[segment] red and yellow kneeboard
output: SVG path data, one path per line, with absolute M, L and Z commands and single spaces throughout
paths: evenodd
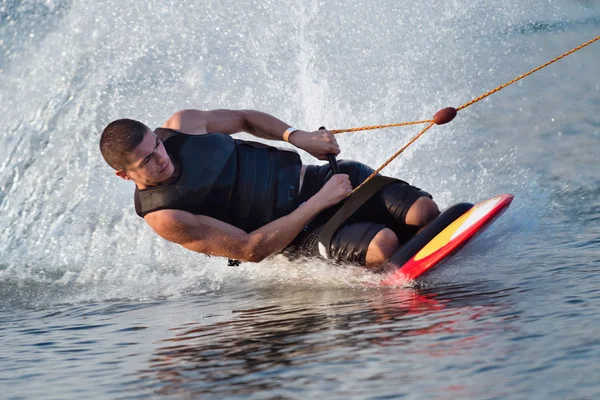
M 396 271 L 386 276 L 381 280 L 380 284 L 386 286 L 397 286 L 418 278 L 432 269 L 457 251 L 477 234 L 482 232 L 508 208 L 514 198 L 512 194 L 503 194 L 476 204 L 444 229 L 420 250 L 412 258 Z

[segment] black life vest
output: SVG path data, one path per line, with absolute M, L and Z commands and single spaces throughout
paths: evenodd
M 164 141 L 164 145 L 173 162 L 179 166 L 179 176 L 176 181 L 168 185 L 147 188 L 142 190 L 136 189 L 134 197 L 136 213 L 142 217 L 151 212 L 166 209 L 179 209 L 198 215 L 207 215 L 228 223 L 248 232 L 252 231 L 274 220 L 290 213 L 298 207 L 299 183 L 301 164 L 300 156 L 294 151 L 280 149 L 257 142 L 237 140 L 228 135 L 217 133 L 198 135 L 188 135 L 177 132 Z

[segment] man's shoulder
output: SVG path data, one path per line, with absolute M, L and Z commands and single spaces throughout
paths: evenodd
M 162 129 L 173 131 L 190 135 L 206 134 L 206 121 L 208 112 L 194 109 L 185 109 L 176 112 L 163 124 Z
M 163 142 L 164 142 L 168 139 L 178 134 L 181 134 L 182 132 L 173 129 L 161 127 L 154 129 L 154 131 L 155 135 Z

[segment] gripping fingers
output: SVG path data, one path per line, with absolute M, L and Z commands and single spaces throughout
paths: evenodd
M 338 179 L 340 183 L 340 187 L 342 191 L 345 195 L 349 194 L 352 190 L 352 185 L 348 174 L 338 174 L 333 177 L 334 178 Z
M 333 153 L 333 154 L 337 155 L 340 153 L 340 149 L 338 144 L 337 141 L 332 133 L 328 131 L 326 131 L 324 140 L 330 144 L 328 147 L 329 149 L 328 148 L 329 153 Z
M 340 149 L 337 143 L 329 147 L 329 153 L 332 153 L 336 155 L 336 156 L 339 155 L 340 151 Z
M 335 140 L 335 136 L 330 132 L 326 132 L 329 134 L 329 138 L 331 145 L 332 143 L 331 153 L 333 153 L 336 155 L 338 155 L 340 153 L 340 149 L 336 139 Z
M 325 137 L 325 141 L 326 141 L 333 144 L 337 146 L 337 141 L 335 137 L 331 132 L 327 131 L 324 133 Z

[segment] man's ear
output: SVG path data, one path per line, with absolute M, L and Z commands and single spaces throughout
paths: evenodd
M 116 173 L 116 175 L 123 179 L 128 180 L 132 180 L 132 179 L 127 173 L 125 170 L 118 170 L 114 173 Z

